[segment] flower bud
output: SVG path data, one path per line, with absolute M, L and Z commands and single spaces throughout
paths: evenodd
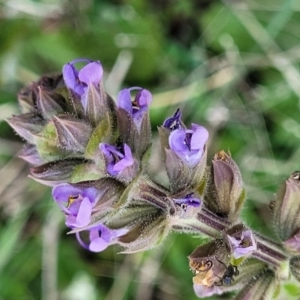
M 214 156 L 211 167 L 205 196 L 204 200 L 207 207 L 212 211 L 224 217 L 227 217 L 229 221 L 235 221 L 238 217 L 245 199 L 245 192 L 243 185 L 242 178 L 238 167 L 230 155 L 226 154 L 224 151 L 220 151 Z
M 277 193 L 274 211 L 274 224 L 278 235 L 283 242 L 287 249 L 293 253 L 297 253 L 300 254 L 299 250 L 300 246 L 298 245 L 297 240 L 299 238 L 300 222 L 300 172 L 296 171 L 286 180 L 282 184 Z

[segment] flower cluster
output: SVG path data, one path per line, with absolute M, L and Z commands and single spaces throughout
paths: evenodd
M 100 62 L 83 59 L 78 59 L 64 65 L 61 75 L 45 76 L 19 92 L 19 101 L 23 114 L 9 118 L 8 122 L 26 142 L 20 156 L 31 164 L 30 178 L 52 187 L 53 198 L 65 217 L 65 224 L 76 237 L 81 246 L 93 252 L 99 252 L 114 244 L 121 245 L 124 254 L 147 250 L 161 243 L 168 234 L 173 231 L 210 236 L 210 241 L 197 247 L 189 257 L 190 268 L 196 274 L 193 279 L 195 292 L 200 298 L 239 289 L 235 299 L 273 299 L 279 276 L 288 278 L 292 274 L 300 282 L 300 187 L 299 172 L 295 172 L 284 183 L 272 204 L 275 229 L 279 242 L 275 243 L 255 233 L 241 221 L 240 216 L 246 197 L 240 170 L 229 153 L 221 151 L 214 155 L 211 165 L 207 167 L 207 145 L 209 134 L 207 128 L 194 123 L 187 127 L 181 119 L 181 112 L 178 108 L 174 115 L 167 118 L 158 129 L 160 147 L 153 152 L 149 113 L 152 97 L 151 92 L 139 86 L 120 90 L 116 103 L 105 91 L 103 85 L 103 69 Z M 152 162 L 156 150 L 160 159 L 159 172 L 152 172 Z M 289 272 L 282 272 L 287 264 Z M 155 173 L 163 174 L 159 179 Z

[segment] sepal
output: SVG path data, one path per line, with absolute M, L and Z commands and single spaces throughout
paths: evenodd
M 168 234 L 170 230 L 169 222 L 165 215 L 161 212 L 151 215 L 143 216 L 138 223 L 133 226 L 125 235 L 121 236 L 118 240 L 120 245 L 126 248 L 120 253 L 132 253 L 149 250 L 161 244 Z
M 239 291 L 237 295 L 232 299 L 237 300 L 245 300 L 249 299 L 254 300 L 262 300 L 260 299 L 269 300 L 273 300 L 277 288 L 277 284 L 275 279 L 275 275 L 273 271 L 272 270 L 264 269 L 256 275 L 251 277 L 247 284 L 245 285 L 243 289 Z
M 28 162 L 33 165 L 40 165 L 47 162 L 39 155 L 35 146 L 30 144 L 25 144 L 22 150 L 20 151 L 19 156 L 22 159 Z
M 66 111 L 66 105 L 67 107 L 66 101 L 64 97 L 56 93 L 51 92 L 53 93 L 48 92 L 45 90 L 40 86 L 38 86 L 38 93 L 36 103 L 39 112 L 44 118 L 45 119 L 50 119 L 54 116 L 63 112 Z
M 23 138 L 28 142 L 32 144 L 34 144 L 35 140 L 35 134 L 36 134 L 42 130 L 45 123 L 39 116 L 33 113 L 28 113 L 17 116 L 17 115 L 11 117 L 11 118 L 7 119 L 7 121 L 12 128 Z
M 91 126 L 84 121 L 75 118 L 69 115 L 62 115 L 58 116 L 54 116 L 52 120 L 56 131 L 57 136 L 58 146 L 63 149 L 71 152 L 74 154 L 80 153 L 84 153 L 92 132 Z
M 91 162 L 80 159 L 65 159 L 44 164 L 30 169 L 30 173 L 29 177 L 45 185 L 50 186 L 54 186 L 66 182 L 76 182 L 80 181 L 96 179 L 97 178 L 88 178 L 93 176 L 94 172 L 93 173 L 94 166 Z M 90 171 L 90 173 L 86 172 Z

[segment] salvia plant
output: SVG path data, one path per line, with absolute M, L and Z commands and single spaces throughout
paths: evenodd
M 215 154 L 210 165 L 207 165 L 207 143 L 209 134 L 206 128 L 198 124 L 184 125 L 179 108 L 158 127 L 160 147 L 152 146 L 149 112 L 152 96 L 147 89 L 136 87 L 120 90 L 116 102 L 105 92 L 102 79 L 103 69 L 100 62 L 83 59 L 77 59 L 63 66 L 62 74 L 44 76 L 19 92 L 19 102 L 22 113 L 11 117 L 7 123 L 27 142 L 19 156 L 32 165 L 29 176 L 40 183 L 53 187 L 52 192 L 53 198 L 65 216 L 65 223 L 81 245 L 90 251 L 99 252 L 114 244 L 118 244 L 124 249 L 122 253 L 132 253 L 150 249 L 160 244 L 171 231 L 197 235 L 205 242 L 198 246 L 189 256 L 189 267 L 194 274 L 193 281 L 195 294 L 200 298 L 231 291 L 237 291 L 234 299 L 275 299 L 280 291 L 280 283 L 293 277 L 300 282 L 300 172 L 294 172 L 283 182 L 270 206 L 277 240 L 271 240 L 255 232 L 240 220 L 240 216 L 246 197 L 243 181 L 239 168 L 229 153 L 222 151 Z M 159 172 L 153 170 L 152 158 L 159 160 Z

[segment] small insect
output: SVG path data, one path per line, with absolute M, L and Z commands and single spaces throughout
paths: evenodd
M 190 266 L 194 271 L 195 269 L 195 273 L 198 274 L 200 272 L 205 272 L 209 271 L 212 267 L 213 265 L 212 261 L 208 260 L 206 262 L 200 261 L 202 262 L 192 261 L 190 262 Z
M 221 261 L 217 259 L 217 261 L 221 263 L 226 269 L 225 273 L 223 275 L 220 279 L 220 281 L 215 283 L 215 285 L 219 286 L 226 285 L 230 285 L 234 280 L 233 276 L 237 276 L 239 275 L 239 271 L 237 267 L 231 264 L 227 267 L 224 262 Z

